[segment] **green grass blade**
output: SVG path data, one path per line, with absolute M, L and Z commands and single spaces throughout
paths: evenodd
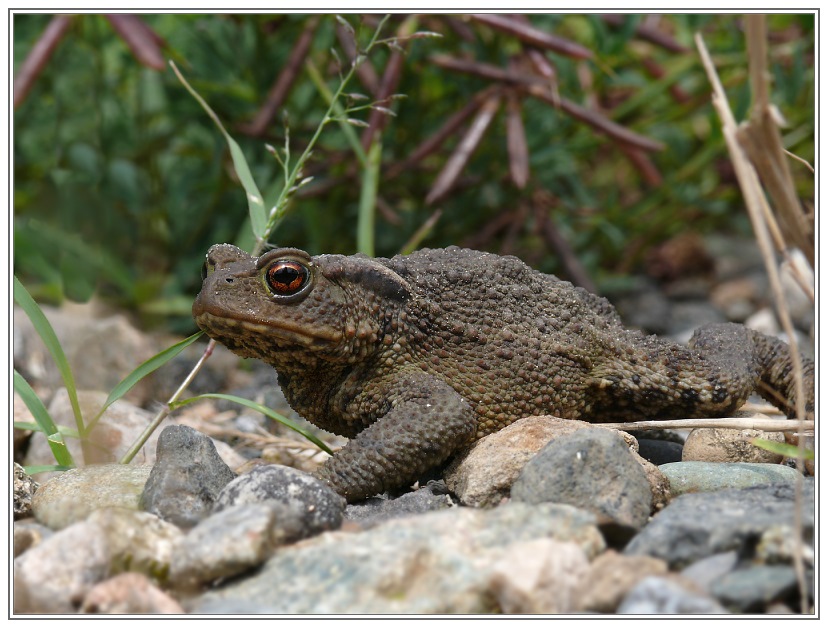
M 74 467 L 75 463 L 62 438 L 59 429 L 54 422 L 42 402 L 20 373 L 14 370 L 13 376 L 14 390 L 18 393 L 36 421 L 38 429 L 47 435 L 47 440 L 57 463 L 63 466 Z
M 15 275 L 13 279 L 13 293 L 14 299 L 27 315 L 56 364 L 66 387 L 79 433 L 84 434 L 85 430 L 78 400 L 76 384 L 64 352 L 52 327 L 40 308 Z
M 375 139 L 372 143 L 369 150 L 366 164 L 362 174 L 362 184 L 359 204 L 357 242 L 358 251 L 372 257 L 374 256 L 374 233 L 377 194 L 378 190 L 382 147 L 380 139 Z
M 13 425 L 16 429 L 33 431 L 45 433 L 43 429 L 36 423 L 20 421 L 14 421 Z M 57 425 L 57 430 L 64 438 L 68 437 L 71 438 L 80 439 L 80 435 L 76 429 L 67 426 Z
M 244 189 L 247 197 L 252 228 L 257 239 L 262 238 L 265 234 L 267 219 L 267 214 L 264 203 L 264 199 L 253 178 L 249 166 L 239 145 L 225 129 L 217 115 L 206 102 L 189 84 L 171 60 L 170 65 L 179 80 L 189 92 L 198 102 L 219 128 L 228 143 L 235 170 Z
M 122 397 L 142 379 L 174 358 L 203 335 L 204 331 L 200 331 L 162 351 L 141 364 L 122 380 L 109 394 L 102 408 L 90 423 L 87 429 L 91 429 L 110 405 Z
M 210 398 L 227 400 L 244 406 L 259 412 L 295 431 L 327 453 L 332 455 L 332 452 L 322 441 L 287 418 L 271 409 L 252 401 L 237 396 L 217 393 L 207 393 L 179 401 L 170 405 L 174 408 L 203 399 Z
M 795 445 L 762 439 L 758 438 L 750 439 L 751 444 L 768 451 L 789 458 L 796 459 L 799 455 L 799 448 Z M 804 454 L 804 459 L 809 460 L 814 460 L 815 456 L 815 452 L 809 449 L 805 449 Z

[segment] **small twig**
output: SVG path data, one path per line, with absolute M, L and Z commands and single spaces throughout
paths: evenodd
M 815 421 L 804 421 L 802 426 L 796 421 L 784 419 L 727 417 L 725 418 L 661 420 L 651 420 L 620 423 L 601 423 L 601 427 L 609 427 L 620 430 L 656 430 L 710 428 L 739 429 L 737 430 L 752 429 L 770 432 L 797 432 L 801 434 L 815 431 Z
M 484 14 L 471 14 L 471 18 L 478 22 L 500 31 L 514 36 L 524 42 L 533 46 L 550 50 L 561 54 L 579 59 L 590 59 L 594 56 L 591 50 L 572 41 L 551 34 L 513 19 L 508 16 L 488 13 Z
M 140 450 L 152 434 L 170 413 L 172 404 L 178 400 L 212 354 L 217 342 L 211 339 L 208 343 L 203 354 L 190 372 L 182 382 L 164 406 L 153 419 L 138 438 L 120 460 L 120 464 L 128 464 Z

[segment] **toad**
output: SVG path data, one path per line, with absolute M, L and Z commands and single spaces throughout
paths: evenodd
M 312 256 L 295 248 L 275 248 L 256 258 L 230 244 L 213 245 L 206 256 L 203 286 L 192 307 L 197 326 L 240 356 L 261 359 L 274 367 L 287 400 L 298 413 L 321 428 L 350 438 L 348 443 L 322 466 L 317 475 L 351 502 L 409 484 L 474 441 L 528 415 L 547 415 L 597 422 L 725 416 L 739 407 L 754 390 L 792 416 L 794 388 L 789 348 L 785 343 L 737 324 L 713 324 L 697 330 L 688 347 L 625 328 L 610 302 L 553 276 L 535 271 L 518 259 L 454 247 L 422 251 L 389 259 L 335 255 Z M 805 359 L 806 411 L 811 419 L 814 412 L 814 362 Z

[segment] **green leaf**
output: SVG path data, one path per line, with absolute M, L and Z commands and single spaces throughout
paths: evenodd
M 91 429 L 110 405 L 122 397 L 142 379 L 168 362 L 201 337 L 205 332 L 200 331 L 162 351 L 144 362 L 135 369 L 120 382 L 115 387 L 108 396 L 102 408 L 90 423 L 88 429 Z
M 329 454 L 334 453 L 323 442 L 313 435 L 287 418 L 271 409 L 252 401 L 233 395 L 214 393 L 207 393 L 179 401 L 171 405 L 172 409 L 203 399 L 210 398 L 227 400 L 244 406 L 259 412 L 295 431 L 303 436 L 322 450 Z
M 67 390 L 79 433 L 84 434 L 85 430 L 78 400 L 75 382 L 68 361 L 53 329 L 40 308 L 25 288 L 15 276 L 13 280 L 13 289 L 14 299 L 27 315 L 50 353 L 57 366 Z
M 267 219 L 267 213 L 265 208 L 263 196 L 259 190 L 252 176 L 249 166 L 239 145 L 229 134 L 225 129 L 217 115 L 200 95 L 193 89 L 180 72 L 174 62 L 170 61 L 170 65 L 178 78 L 188 91 L 199 103 L 205 111 L 212 119 L 221 131 L 228 143 L 236 172 L 247 196 L 252 229 L 257 238 L 262 238 L 265 234 Z
M 54 422 L 42 402 L 20 373 L 14 370 L 13 377 L 14 389 L 20 396 L 33 416 L 37 424 L 38 430 L 46 434 L 48 443 L 57 462 L 61 465 L 74 468 L 75 463 L 60 435 L 59 429 Z
M 749 440 L 753 445 L 766 450 L 789 458 L 796 459 L 799 455 L 799 448 L 795 445 L 757 438 Z M 814 460 L 815 456 L 815 452 L 809 449 L 805 449 L 804 454 L 804 459 L 809 460 Z

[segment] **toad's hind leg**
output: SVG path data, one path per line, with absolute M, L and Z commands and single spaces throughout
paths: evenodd
M 755 391 L 790 417 L 796 417 L 796 390 L 790 346 L 778 339 L 736 324 L 729 323 L 708 325 L 697 330 L 689 344 L 700 356 L 719 366 L 726 381 L 736 384 L 731 391 L 744 390 L 744 385 L 749 384 L 749 393 Z M 814 362 L 802 356 L 804 401 L 806 418 L 813 419 L 815 402 Z

